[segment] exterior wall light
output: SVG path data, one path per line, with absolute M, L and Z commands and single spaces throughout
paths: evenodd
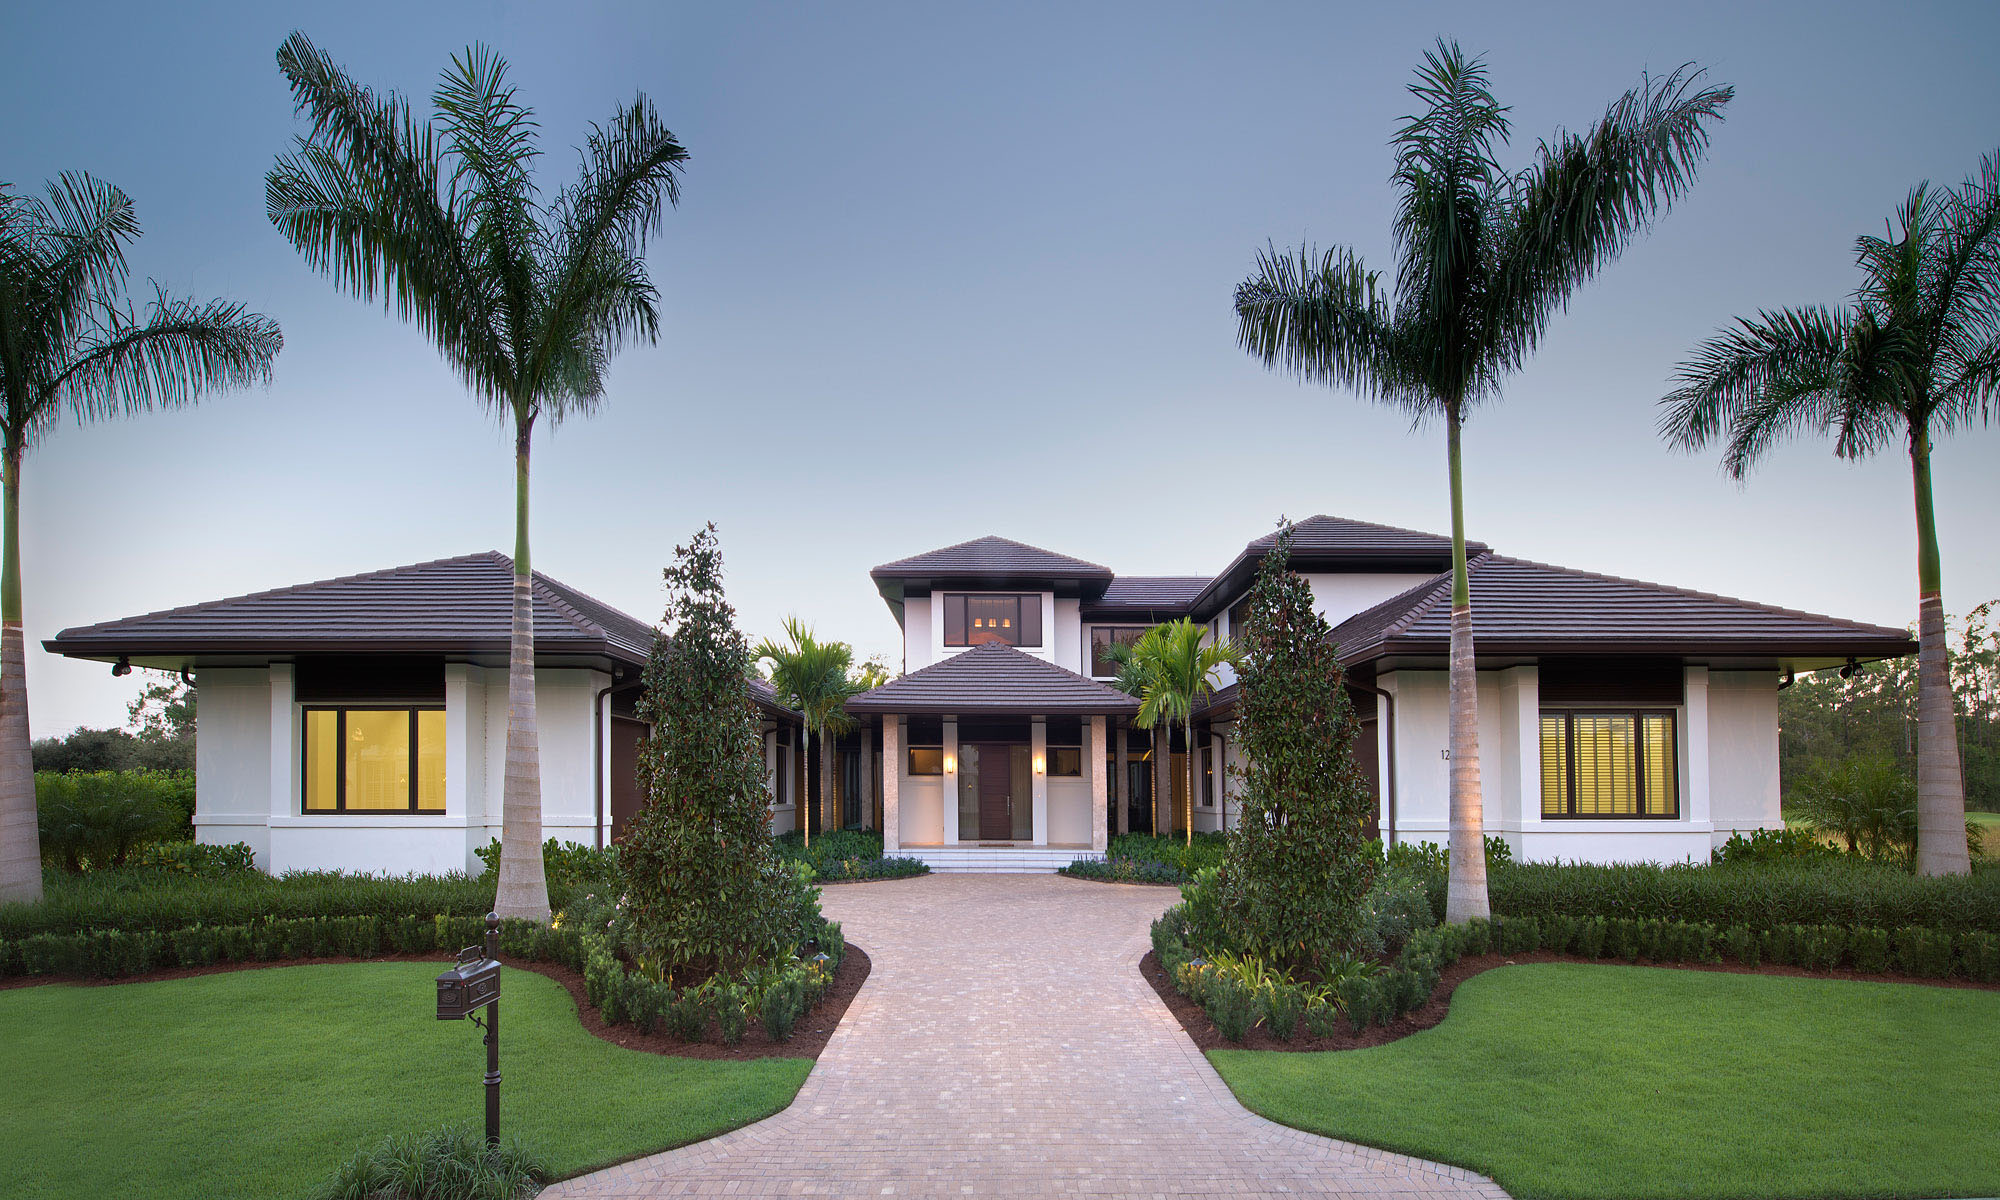
M 943 760 L 943 768 L 946 774 L 955 773 L 956 767 L 955 755 L 947 754 Z
M 1034 759 L 1034 771 L 1038 775 L 1045 773 L 1045 758 L 1041 755 L 1036 755 Z

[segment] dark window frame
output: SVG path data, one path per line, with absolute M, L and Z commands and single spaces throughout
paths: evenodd
M 300 705 L 300 815 L 307 816 L 350 815 L 405 815 L 438 816 L 446 814 L 446 809 L 423 809 L 418 806 L 421 783 L 419 766 L 422 754 L 418 714 L 425 711 L 445 712 L 444 704 L 372 703 L 313 703 Z M 346 713 L 351 711 L 386 712 L 404 711 L 408 713 L 409 780 L 408 806 L 404 808 L 351 808 L 347 806 Z M 307 803 L 311 774 L 311 741 L 308 728 L 312 712 L 332 712 L 336 714 L 335 745 L 341 749 L 335 756 L 334 808 L 308 808 Z M 448 779 L 449 761 L 445 765 Z
M 1098 670 L 1097 636 L 1100 631 L 1110 634 L 1112 639 L 1107 645 L 1116 643 L 1117 635 L 1128 633 L 1134 635 L 1126 644 L 1134 642 L 1153 626 L 1146 625 L 1094 624 L 1090 627 L 1089 643 L 1086 648 L 1089 658 L 1091 677 L 1095 679 L 1114 678 L 1118 673 L 1114 670 L 1107 672 Z
M 921 722 L 913 718 L 906 726 L 905 733 L 909 740 L 904 749 L 905 766 L 907 774 L 914 776 L 941 776 L 945 774 L 944 761 L 942 721 L 930 720 Z M 916 755 L 920 752 L 935 753 L 936 769 L 919 768 Z M 933 726 L 936 730 L 935 741 L 931 740 Z
M 1563 719 L 1565 777 L 1561 812 L 1549 813 L 1546 793 L 1542 796 L 1541 819 L 1551 821 L 1675 821 L 1683 819 L 1682 782 L 1679 778 L 1679 711 L 1674 708 L 1654 706 L 1606 706 L 1576 705 L 1540 708 L 1540 719 L 1559 716 Z M 1604 717 L 1631 717 L 1634 721 L 1635 807 L 1634 813 L 1576 813 L 1577 794 L 1577 758 L 1574 747 L 1574 723 L 1577 716 Z M 1669 734 L 1668 760 L 1674 776 L 1672 812 L 1660 813 L 1647 811 L 1650 785 L 1646 763 L 1644 723 L 1647 717 L 1666 717 Z M 1538 719 L 1535 743 L 1540 746 L 1540 723 Z
M 949 647 L 967 647 L 989 641 L 996 641 L 1018 648 L 1043 649 L 1042 592 L 950 592 L 942 594 L 943 618 L 942 644 Z M 1005 599 L 1014 601 L 1016 606 L 1012 625 L 1013 641 L 1001 636 L 984 637 L 979 643 L 972 640 L 967 600 L 972 597 L 998 600 Z M 1027 638 L 1032 630 L 1033 640 Z
M 1202 792 L 1197 806 L 1211 810 L 1215 808 L 1215 748 L 1212 740 L 1204 739 L 1201 749 L 1201 760 Z

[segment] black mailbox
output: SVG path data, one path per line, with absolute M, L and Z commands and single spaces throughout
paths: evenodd
M 437 977 L 437 1018 L 441 1020 L 462 1019 L 498 1001 L 501 964 L 485 955 L 483 948 L 471 947 L 462 952 L 456 965 Z

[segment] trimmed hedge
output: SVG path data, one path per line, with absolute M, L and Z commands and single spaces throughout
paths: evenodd
M 415 917 L 427 920 L 437 915 L 481 917 L 494 906 L 494 884 L 457 874 L 394 878 L 332 872 L 293 872 L 276 878 L 255 872 L 213 877 L 150 871 L 96 872 L 49 879 L 44 901 L 34 904 L 0 905 L 0 939 L 13 941 L 41 934 L 69 934 L 100 930 L 165 933 L 195 925 L 230 926 L 281 920 L 365 916 L 386 920 Z M 571 897 L 564 888 L 551 886 L 552 906 L 563 908 Z
M 787 860 L 804 863 L 811 868 L 815 881 L 834 882 L 902 878 L 929 874 L 929 866 L 917 858 L 883 855 L 883 837 L 879 832 L 863 830 L 837 830 L 817 834 L 808 847 L 797 831 L 777 836 L 774 840 L 779 855 Z
M 1981 983 L 2000 983 L 2000 936 L 1983 930 L 1953 931 L 1917 926 L 1890 929 L 1783 923 L 1761 932 L 1745 924 L 1723 929 L 1707 923 L 1646 918 L 1555 915 L 1549 918 L 1503 916 L 1414 932 L 1388 968 L 1374 975 L 1345 978 L 1335 987 L 1339 1007 L 1357 1034 L 1371 1023 L 1385 1025 L 1429 1001 L 1444 971 L 1463 957 L 1489 953 L 1524 954 L 1540 950 L 1592 959 L 1669 964 L 1735 961 L 1753 967 L 1763 961 L 1824 972 L 1845 968 L 1868 974 L 1896 973 L 1926 978 L 1964 977 Z M 1183 906 L 1175 906 L 1153 924 L 1153 949 L 1175 984 L 1186 995 L 1182 966 L 1190 960 Z M 1215 995 L 1198 997 L 1225 1036 L 1237 1041 L 1253 1023 L 1228 988 L 1216 988 Z
M 2000 868 L 1985 865 L 1966 876 L 1924 877 L 1892 865 L 1844 862 L 1818 865 L 1771 863 L 1708 867 L 1635 865 L 1513 864 L 1495 866 L 1488 875 L 1492 912 L 1507 917 L 1655 918 L 1712 925 L 1722 930 L 1739 924 L 1762 930 L 1789 924 L 1880 928 L 1922 927 L 1957 933 L 1976 931 L 2000 934 Z M 1425 877 L 1434 910 L 1442 919 L 1445 894 L 1444 876 L 1433 872 Z
M 1128 858 L 1113 858 L 1105 860 L 1078 859 L 1058 869 L 1059 874 L 1096 881 L 1164 885 L 1174 885 L 1186 882 L 1186 878 L 1179 869 L 1167 863 Z

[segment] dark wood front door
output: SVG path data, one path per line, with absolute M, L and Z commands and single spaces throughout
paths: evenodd
M 1010 840 L 1013 834 L 1011 758 L 1010 747 L 1006 745 L 982 745 L 978 754 L 979 836 L 981 840 Z

